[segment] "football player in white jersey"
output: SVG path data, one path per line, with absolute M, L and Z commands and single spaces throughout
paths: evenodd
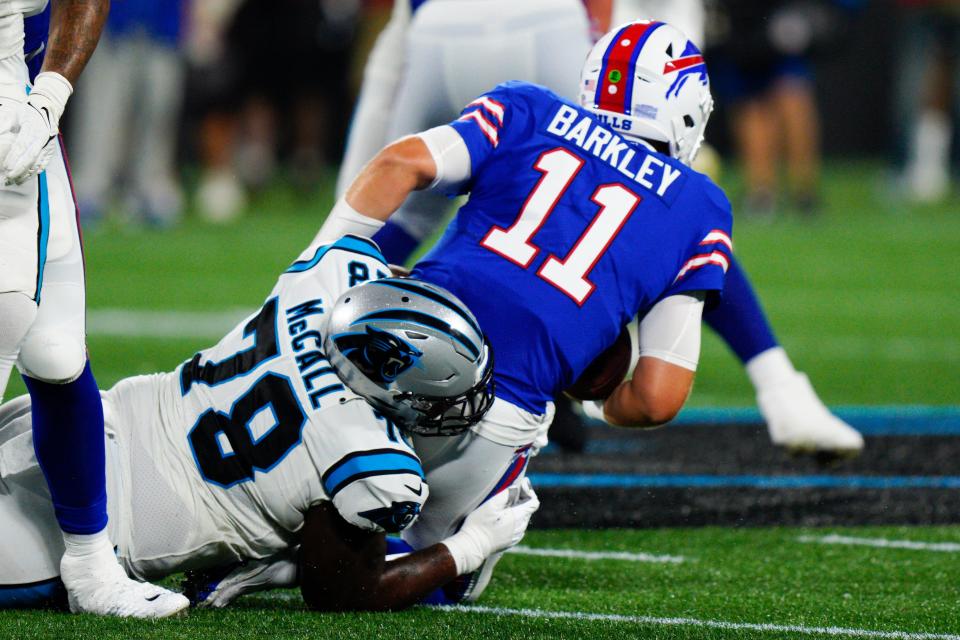
M 60 570 L 74 611 L 138 617 L 159 617 L 173 614 L 189 605 L 181 595 L 128 579 L 116 559 L 106 531 L 107 509 L 103 440 L 103 414 L 98 390 L 87 360 L 85 337 L 83 258 L 77 213 L 57 125 L 79 74 L 95 48 L 109 8 L 109 0 L 54 0 L 48 8 L 46 0 L 0 0 L 0 398 L 15 363 L 33 399 L 32 425 L 37 456 L 49 487 L 65 546 Z
M 430 491 L 405 431 L 435 435 L 461 432 L 482 418 L 491 403 L 491 353 L 471 314 L 452 295 L 437 287 L 383 278 L 389 270 L 374 243 L 348 235 L 331 245 L 312 245 L 281 277 L 262 307 L 211 348 L 200 352 L 170 373 L 128 378 L 102 394 L 106 415 L 111 538 L 129 575 L 149 579 L 185 570 L 199 570 L 239 563 L 272 566 L 270 586 L 299 582 L 308 605 L 320 609 L 392 609 L 410 604 L 459 575 L 474 571 L 491 554 L 518 543 L 538 502 L 529 488 L 500 493 L 468 516 L 460 531 L 424 551 L 385 564 L 385 532 L 399 532 L 415 520 Z M 25 606 L 55 594 L 62 544 L 31 444 L 29 399 L 23 396 L 0 408 L 0 480 L 7 489 L 0 499 L 0 605 Z M 299 544 L 299 570 L 288 560 Z

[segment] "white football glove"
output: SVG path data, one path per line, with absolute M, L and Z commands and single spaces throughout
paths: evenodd
M 521 483 L 497 494 L 468 515 L 459 531 L 442 542 L 448 549 L 456 564 L 458 575 L 470 573 L 478 569 L 487 557 L 493 554 L 504 551 L 518 544 L 523 537 L 532 516 L 539 507 L 540 503 L 529 480 L 525 477 Z
M 6 125 L 16 134 L 0 165 L 6 185 L 21 184 L 44 170 L 54 153 L 60 118 L 73 88 L 67 79 L 55 72 L 43 72 L 37 76 L 31 92 L 25 101 L 17 103 L 4 103 L 16 109 L 14 125 L 7 122 L 15 115 L 7 112 L 0 119 L 0 133 Z
M 184 592 L 195 607 L 223 608 L 241 595 L 270 589 L 294 587 L 298 585 L 298 565 L 295 551 L 291 550 L 265 559 L 248 561 L 219 569 L 187 572 L 183 587 Z

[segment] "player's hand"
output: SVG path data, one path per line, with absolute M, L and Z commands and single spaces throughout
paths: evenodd
M 497 494 L 467 516 L 461 528 L 457 533 L 443 541 L 453 557 L 460 575 L 475 571 L 488 556 L 508 549 L 518 544 L 523 537 L 532 516 L 539 507 L 540 503 L 529 480 L 525 478 L 521 483 Z
M 54 154 L 60 119 L 67 100 L 72 92 L 72 85 L 58 73 L 45 72 L 38 75 L 32 91 L 25 101 L 11 104 L 11 113 L 0 119 L 0 131 L 12 118 L 16 120 L 11 129 L 15 134 L 9 149 L 4 156 L 0 165 L 5 184 L 21 184 L 44 170 Z
M 252 560 L 206 571 L 188 571 L 182 586 L 184 593 L 190 600 L 192 606 L 219 608 L 225 607 L 238 597 L 245 594 L 269 589 L 295 587 L 298 582 L 298 568 L 295 553 L 290 552 L 259 560 Z

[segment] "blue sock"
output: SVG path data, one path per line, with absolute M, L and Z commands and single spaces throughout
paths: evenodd
M 53 384 L 22 376 L 31 396 L 34 446 L 38 461 L 49 486 L 57 519 L 63 532 L 75 534 L 92 534 L 103 530 L 107 523 L 107 508 L 103 411 L 98 387 L 88 361 L 81 375 L 76 381 L 65 384 Z
M 379 246 L 384 256 L 390 264 L 403 265 L 420 245 L 420 241 L 400 226 L 388 220 L 385 224 L 372 238 Z
M 726 275 L 722 299 L 719 305 L 704 314 L 704 320 L 720 335 L 741 361 L 745 363 L 755 356 L 778 345 L 776 338 L 751 285 L 739 263 L 733 258 Z

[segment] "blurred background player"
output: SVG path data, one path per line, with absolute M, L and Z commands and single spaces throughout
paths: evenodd
M 265 189 L 282 169 L 299 193 L 311 196 L 326 166 L 336 163 L 342 154 L 342 138 L 338 132 L 345 130 L 352 97 L 348 81 L 360 0 L 206 0 L 194 3 L 195 32 L 190 37 L 190 52 L 195 68 L 194 85 L 200 95 L 189 98 L 203 115 L 196 135 L 201 172 L 195 200 L 200 214 L 212 222 L 227 222 L 240 214 L 249 196 Z
M 459 107 L 451 99 L 459 96 L 465 103 L 488 88 L 482 84 L 518 78 L 543 84 L 570 98 L 577 91 L 569 79 L 569 70 L 578 68 L 585 52 L 589 23 L 576 3 L 554 4 L 542 26 L 542 41 L 533 31 L 522 37 L 489 20 L 486 6 L 462 0 L 431 0 L 423 4 L 397 0 L 392 17 L 370 55 L 336 188 L 340 196 L 375 151 L 392 139 L 453 119 Z M 774 443 L 797 451 L 822 451 L 847 455 L 861 451 L 864 439 L 854 429 L 834 416 L 820 400 L 806 376 L 796 370 L 775 337 L 753 289 L 735 258 L 730 265 L 722 304 L 703 315 L 744 364 L 757 393 L 757 401 Z M 374 237 L 392 263 L 403 264 L 440 225 L 450 206 L 440 194 L 423 191 L 414 193 Z M 670 21 L 675 11 L 680 21 L 702 35 L 703 9 L 699 1 L 676 2 L 588 3 L 596 28 L 607 29 L 611 12 L 666 11 L 671 15 L 649 15 Z M 566 401 L 558 401 L 555 433 L 573 449 L 582 449 L 586 436 Z M 510 12 L 538 12 L 539 3 L 520 3 Z M 553 29 L 575 35 L 547 38 Z M 476 40 L 468 48 L 462 44 L 471 33 Z
M 49 8 L 45 0 L 0 4 L 0 138 L 3 186 L 0 190 L 0 395 L 4 391 L 15 362 L 32 398 L 32 426 L 37 459 L 49 485 L 57 520 L 62 530 L 66 549 L 60 567 L 72 611 L 139 617 L 159 617 L 173 614 L 189 605 L 184 596 L 128 579 L 117 561 L 106 531 L 107 519 L 103 414 L 99 392 L 88 363 L 85 344 L 84 277 L 78 219 L 59 135 L 59 121 L 79 75 L 95 47 L 110 6 L 108 1 L 55 0 Z
M 78 200 L 86 221 L 101 218 L 114 202 L 121 204 L 124 212 L 138 222 L 167 226 L 176 223 L 182 214 L 183 198 L 175 157 L 177 126 L 184 92 L 184 66 L 180 46 L 187 3 L 183 0 L 125 0 L 113 3 L 103 36 L 80 81 L 72 111 L 73 119 L 70 139 L 71 155 L 76 166 L 75 179 Z
M 941 201 L 949 195 L 951 178 L 951 146 L 956 137 L 956 125 L 960 111 L 960 4 L 946 0 L 900 0 L 899 4 L 899 20 L 894 101 L 897 150 L 896 155 L 902 174 L 901 179 L 905 195 L 913 201 L 928 203 Z

